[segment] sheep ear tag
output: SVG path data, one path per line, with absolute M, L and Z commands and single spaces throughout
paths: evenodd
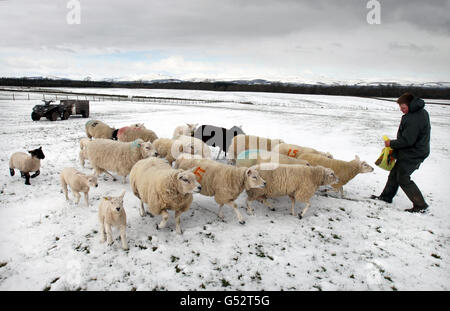
M 103 199 L 107 201 L 111 200 L 111 197 L 103 197 Z

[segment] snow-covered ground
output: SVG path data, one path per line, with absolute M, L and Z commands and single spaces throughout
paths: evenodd
M 176 235 L 173 213 L 166 229 L 155 230 L 160 217 L 139 217 L 139 200 L 132 194 L 129 184 L 101 177 L 99 187 L 91 190 L 91 207 L 79 206 L 66 202 L 59 183 L 59 172 L 68 165 L 89 173 L 90 168 L 82 169 L 78 161 L 78 139 L 84 136 L 85 118 L 73 117 L 66 121 L 51 122 L 44 119 L 34 123 L 30 117 L 31 109 L 39 100 L 0 100 L 0 159 L 3 172 L 0 176 L 0 290 L 154 290 L 446 290 L 450 290 L 450 214 L 448 193 L 450 182 L 450 107 L 437 105 L 427 106 L 432 122 L 431 155 L 412 176 L 423 192 L 430 207 L 426 214 L 411 214 L 403 212 L 412 205 L 401 190 L 392 204 L 367 200 L 368 195 L 381 193 L 388 173 L 376 167 L 374 172 L 358 176 L 344 187 L 346 196 L 355 200 L 340 199 L 315 195 L 309 213 L 301 220 L 290 215 L 290 203 L 288 197 L 273 200 L 276 211 L 272 212 L 259 203 L 254 202 L 255 216 L 248 216 L 245 211 L 245 192 L 236 200 L 246 221 L 245 225 L 239 224 L 233 211 L 224 207 L 225 223 L 217 218 L 218 207 L 212 198 L 195 194 L 192 207 L 180 217 L 184 235 Z M 351 160 L 357 154 L 372 165 L 382 149 L 382 135 L 395 136 L 401 116 L 397 104 L 381 100 L 347 97 L 260 93 L 247 93 L 161 90 L 85 89 L 90 93 L 100 92 L 133 95 L 226 100 L 222 103 L 151 103 L 126 101 L 116 102 L 107 101 L 91 102 L 91 118 L 98 119 L 116 127 L 142 122 L 162 137 L 170 137 L 175 127 L 186 122 L 224 126 L 243 125 L 245 133 L 276 138 L 330 152 L 338 159 Z M 98 231 L 97 209 L 101 196 L 119 194 L 126 189 L 125 206 L 128 218 L 129 252 L 121 250 L 117 230 L 112 231 L 116 239 L 111 247 L 101 243 Z M 8 159 L 13 152 L 33 149 L 43 146 L 46 157 L 42 162 L 41 175 L 31 180 L 32 186 L 25 186 L 23 178 L 9 176 Z M 304 206 L 297 202 L 297 212 Z M 250 101 L 253 105 L 237 104 Z

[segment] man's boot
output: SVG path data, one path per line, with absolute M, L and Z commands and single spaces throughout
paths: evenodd
M 409 209 L 405 209 L 405 211 L 413 213 L 422 212 L 423 212 L 428 208 L 428 204 L 425 201 L 422 194 L 416 184 L 412 181 L 411 182 L 406 185 L 407 186 L 402 186 L 403 191 L 404 191 L 408 198 L 412 201 L 413 205 L 413 208 Z

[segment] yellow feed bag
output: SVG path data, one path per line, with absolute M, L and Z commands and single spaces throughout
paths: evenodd
M 393 168 L 395 164 L 395 160 L 393 156 L 392 157 L 393 149 L 390 147 L 384 147 L 381 154 L 379 157 L 375 162 L 376 165 L 385 170 L 389 171 Z M 384 141 L 389 140 L 387 136 L 383 136 Z

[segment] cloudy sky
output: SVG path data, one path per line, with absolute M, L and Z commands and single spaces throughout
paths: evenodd
M 0 76 L 12 77 L 31 76 L 53 76 L 82 79 L 88 76 L 94 79 L 148 79 L 169 78 L 192 79 L 262 79 L 284 81 L 328 82 L 333 81 L 412 81 L 417 82 L 450 81 L 450 0 L 381 0 L 381 23 L 373 26 L 367 22 L 367 15 L 371 10 L 366 7 L 368 0 L 156 0 L 0 0 Z M 81 3 L 80 24 L 69 24 L 68 19 L 74 11 L 67 6 L 71 1 Z

